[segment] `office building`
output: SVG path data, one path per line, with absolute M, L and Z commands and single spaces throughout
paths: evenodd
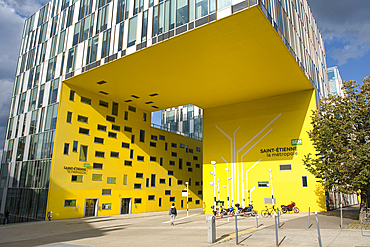
M 342 87 L 343 86 L 341 77 L 339 71 L 339 69 L 335 66 L 336 67 L 331 67 L 327 69 L 328 76 L 329 92 L 329 93 L 333 94 L 337 94 L 341 96 L 344 96 L 343 92 Z

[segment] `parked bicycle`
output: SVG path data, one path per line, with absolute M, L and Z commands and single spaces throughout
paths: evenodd
M 267 207 L 261 211 L 261 216 L 265 218 L 269 216 L 272 217 L 274 212 L 278 214 L 281 214 L 281 211 L 277 208 L 279 207 L 274 206 L 270 208 L 269 209 L 266 205 L 265 207 Z

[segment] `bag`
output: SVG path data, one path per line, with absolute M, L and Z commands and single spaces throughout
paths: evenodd
M 177 208 L 173 207 L 171 209 L 171 214 L 176 214 L 176 209 Z

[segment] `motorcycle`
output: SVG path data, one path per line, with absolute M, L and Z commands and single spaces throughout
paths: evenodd
M 299 213 L 299 208 L 294 205 L 296 205 L 292 200 L 291 204 L 287 205 L 281 205 L 281 210 L 284 214 L 285 213 L 293 211 L 295 213 Z

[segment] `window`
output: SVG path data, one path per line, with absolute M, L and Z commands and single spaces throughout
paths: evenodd
M 116 184 L 116 178 L 114 177 L 108 177 L 107 179 L 107 183 L 110 184 Z
M 165 136 L 161 135 L 159 135 L 159 140 L 165 140 Z
M 137 159 L 139 161 L 144 161 L 144 156 L 139 156 L 138 154 Z
M 132 106 L 128 106 L 128 110 L 134 112 L 136 112 L 136 108 Z
M 192 202 L 193 201 L 192 197 L 188 197 L 188 202 Z
M 124 131 L 132 133 L 132 128 L 127 126 L 125 126 L 124 129 Z
M 171 190 L 165 190 L 165 195 L 171 195 Z
M 152 162 L 156 162 L 156 160 L 157 158 L 153 156 L 150 156 L 150 161 Z
M 99 105 L 104 107 L 108 108 L 109 105 L 108 102 L 107 102 L 100 100 L 99 101 Z
M 196 168 L 200 168 L 200 164 L 196 164 Z
M 202 150 L 198 147 L 196 147 L 196 151 L 199 152 Z
M 169 165 L 175 166 L 173 165 L 175 165 L 175 161 L 169 161 Z
M 103 125 L 98 124 L 97 129 L 101 131 L 106 131 L 107 129 L 107 127 Z
M 189 186 L 191 186 L 191 178 L 189 178 L 188 183 Z
M 179 169 L 183 170 L 182 169 L 183 161 L 180 157 L 179 159 Z
M 141 184 L 139 183 L 135 183 L 134 185 L 134 189 L 141 189 Z
M 134 144 L 135 142 L 135 135 L 131 135 L 131 144 Z
M 155 187 L 156 185 L 156 175 L 155 174 L 151 174 L 151 187 Z
M 104 144 L 104 139 L 102 138 L 95 137 L 94 140 L 95 143 Z
M 165 145 L 165 149 L 167 152 L 168 148 L 168 143 L 166 141 Z
M 200 186 L 200 182 L 198 181 L 196 181 L 195 184 L 195 186 Z
M 92 180 L 95 181 L 102 181 L 102 174 L 92 174 Z
M 153 140 L 157 141 L 157 136 L 155 135 L 151 135 L 151 140 Z
M 122 148 L 126 148 L 129 149 L 130 148 L 130 144 L 128 143 L 122 142 Z
M 71 181 L 74 182 L 82 182 L 83 178 L 83 176 L 81 175 L 72 175 Z
M 136 16 L 129 19 L 128 32 L 128 40 L 127 47 L 129 47 L 135 45 L 136 41 L 137 23 L 137 16 Z
M 115 158 L 119 158 L 119 152 L 115 152 L 111 151 L 110 157 Z
M 80 99 L 81 103 L 85 103 L 86 104 L 91 105 L 91 99 L 81 96 L 81 101 Z
M 78 119 L 77 119 L 79 122 L 88 123 L 88 117 L 83 116 L 79 115 L 78 114 Z
M 159 207 L 162 207 L 162 198 L 159 198 Z
M 67 112 L 67 118 L 66 122 L 69 123 L 71 123 L 72 119 L 72 112 Z
M 134 157 L 134 150 L 132 148 L 130 151 L 130 159 L 133 159 Z
M 186 162 L 186 166 L 191 166 L 191 162 Z
M 141 204 L 142 203 L 142 199 L 140 198 L 135 198 L 134 200 L 134 204 Z
M 196 200 L 195 203 L 197 205 L 201 204 L 200 203 L 200 200 Z
M 95 151 L 95 157 L 102 158 L 106 157 L 105 156 L 105 152 L 101 151 Z
M 163 157 L 160 157 L 160 166 L 163 166 Z
M 102 204 L 102 210 L 111 210 L 112 203 L 104 203 L 106 204 Z
M 280 171 L 283 171 L 292 170 L 291 164 L 286 164 L 284 165 L 279 165 L 280 169 Z
M 127 185 L 127 176 L 128 175 L 124 174 L 123 179 L 123 185 Z
M 80 148 L 79 162 L 80 161 L 87 161 L 87 156 L 88 146 L 81 145 Z
M 112 115 L 118 116 L 118 103 L 114 102 L 112 104 Z
M 73 147 L 72 151 L 75 152 L 77 152 L 78 146 L 78 141 L 73 141 Z
M 102 169 L 103 168 L 103 164 L 101 163 L 93 163 L 93 169 Z
M 156 147 L 156 143 L 154 142 L 150 142 L 150 146 L 152 147 Z
M 189 153 L 193 153 L 193 149 L 190 149 L 189 147 Z
M 124 116 L 124 120 L 128 120 L 128 113 L 129 112 L 125 111 Z
M 144 130 L 140 130 L 140 136 L 139 141 L 141 142 L 145 142 L 145 131 Z
M 146 178 L 146 187 L 149 187 L 149 181 L 150 183 L 149 179 L 150 178 Z
M 192 172 L 193 171 L 191 167 L 189 167 L 188 170 L 188 172 Z
M 202 195 L 202 190 L 198 190 L 198 195 Z
M 75 207 L 76 205 L 76 200 L 65 200 L 64 207 Z
M 143 113 L 143 121 L 146 121 L 147 117 L 146 113 Z
M 114 117 L 107 115 L 106 118 L 107 121 L 111 122 L 115 122 L 115 117 Z
M 168 175 L 173 175 L 173 171 L 168 170 Z
M 111 195 L 111 189 L 102 189 L 102 195 Z
M 155 195 L 148 195 L 148 200 L 155 200 Z
M 113 138 L 117 138 L 117 133 L 112 132 L 108 132 L 108 137 Z
M 159 183 L 161 184 L 165 184 L 165 179 L 159 179 Z
M 182 180 L 178 180 L 177 183 L 178 185 L 182 185 L 183 183 L 183 181 Z
M 82 134 L 89 135 L 89 129 L 81 128 L 80 126 L 79 131 L 79 133 Z
M 114 125 L 112 125 L 112 130 L 119 131 L 120 131 L 120 126 Z
M 124 163 L 125 166 L 132 166 L 132 161 L 125 160 Z
M 185 145 L 180 143 L 179 146 L 180 148 L 184 148 L 185 146 Z
M 171 143 L 171 147 L 173 148 L 177 148 L 177 144 L 175 143 Z
M 177 157 L 177 153 L 176 152 L 172 152 L 171 154 L 173 157 Z
M 70 144 L 69 143 L 65 143 L 64 146 L 64 152 L 63 153 L 64 155 L 68 155 L 69 153 L 69 146 Z
M 136 173 L 136 178 L 143 178 L 143 173 Z
M 170 197 L 170 201 L 169 199 L 170 202 L 175 202 L 175 197 Z
M 308 187 L 308 183 L 307 176 L 302 176 L 302 187 Z
M 74 101 L 75 97 L 75 91 L 74 90 L 70 90 L 70 95 L 69 99 L 70 101 Z
M 265 187 L 265 188 L 269 187 L 269 182 L 267 181 L 259 181 L 258 183 L 258 187 Z
M 193 160 L 196 160 L 197 162 L 198 158 L 197 156 L 193 156 Z

